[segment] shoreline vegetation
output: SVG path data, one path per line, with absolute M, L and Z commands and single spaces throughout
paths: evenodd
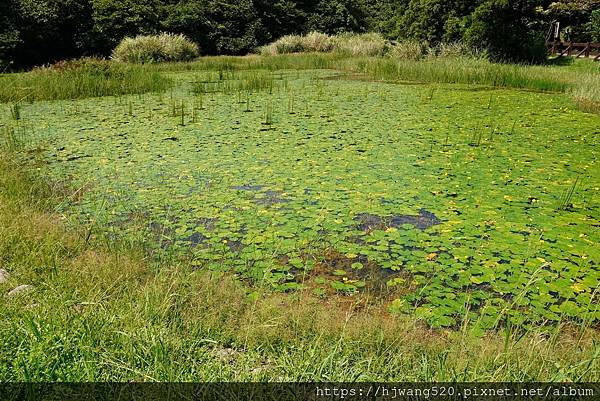
M 549 65 L 500 64 L 491 62 L 482 57 L 439 51 L 432 50 L 423 57 L 411 58 L 391 56 L 365 56 L 369 51 L 356 50 L 352 53 L 344 52 L 322 52 L 260 55 L 203 57 L 195 61 L 151 64 L 132 64 L 96 59 L 87 59 L 63 62 L 22 73 L 5 74 L 0 76 L 0 102 L 11 103 L 40 100 L 77 99 L 88 97 L 113 96 L 151 92 L 166 92 L 171 86 L 171 81 L 162 73 L 189 71 L 265 70 L 270 71 L 283 70 L 330 69 L 349 74 L 357 74 L 367 79 L 390 82 L 412 82 L 434 84 L 459 84 L 565 93 L 572 97 L 581 110 L 600 113 L 600 66 L 590 60 L 552 60 Z M 362 45 L 370 49 L 373 45 Z

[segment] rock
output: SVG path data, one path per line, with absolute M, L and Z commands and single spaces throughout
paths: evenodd
M 10 275 L 7 270 L 1 269 L 0 270 L 0 284 L 8 281 L 10 277 Z
M 28 291 L 32 290 L 34 288 L 30 285 L 19 285 L 19 286 L 10 291 L 7 295 L 7 297 L 11 298 Z
M 240 352 L 235 350 L 231 348 L 221 348 L 216 351 L 216 355 L 222 362 L 231 363 L 235 362 L 240 353 Z
M 250 373 L 253 375 L 258 375 L 267 371 L 273 368 L 274 366 L 269 364 L 265 364 L 254 368 L 250 370 Z

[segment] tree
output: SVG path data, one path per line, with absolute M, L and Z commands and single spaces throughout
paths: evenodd
M 591 13 L 589 22 L 586 24 L 586 28 L 589 34 L 592 41 L 596 42 L 600 42 L 600 9 L 595 10 Z
M 82 40 L 90 26 L 90 16 L 91 10 L 89 0 L 16 0 L 16 24 L 19 40 L 12 54 L 14 63 L 18 66 L 36 65 L 79 56 L 81 55 Z
M 159 33 L 161 22 L 164 18 L 164 2 L 157 0 L 91 0 L 92 4 L 91 21 L 93 27 L 86 39 L 85 45 L 88 52 L 104 55 L 108 55 L 124 37 L 130 36 L 154 34 Z
M 360 2 L 353 0 L 319 0 L 315 7 L 307 7 L 308 18 L 306 22 L 306 26 L 305 31 L 317 31 L 330 34 L 335 34 L 345 32 L 360 32 L 365 30 L 366 21 L 366 17 Z
M 593 11 L 600 9 L 600 0 L 563 0 L 554 2 L 547 6 L 545 13 L 549 20 L 559 21 L 563 32 L 568 32 L 568 36 L 562 39 L 580 42 L 586 42 L 592 40 L 592 31 L 589 30 Z
M 472 16 L 472 21 L 465 34 L 465 40 L 472 47 L 486 50 L 491 58 L 497 61 L 527 62 L 538 63 L 546 60 L 546 52 L 543 35 L 532 26 L 539 17 L 538 12 L 539 2 L 534 0 L 487 0 L 476 9 Z
M 15 50 L 21 42 L 19 30 L 17 28 L 17 17 L 16 10 L 17 8 L 16 1 L 12 0 L 8 0 L 0 3 L 0 73 L 10 68 L 13 63 Z

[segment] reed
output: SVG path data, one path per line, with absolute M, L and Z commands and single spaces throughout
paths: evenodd
M 158 72 L 144 66 L 130 65 L 92 59 L 59 63 L 53 66 L 35 69 L 30 72 L 0 75 L 0 102 L 12 102 L 72 99 L 79 99 L 91 97 L 112 96 L 150 92 L 158 92 L 166 90 L 171 84 L 170 80 Z

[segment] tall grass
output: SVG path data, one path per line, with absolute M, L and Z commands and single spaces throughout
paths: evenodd
M 542 67 L 502 64 L 495 64 L 483 59 L 459 57 L 460 58 L 429 58 L 424 60 L 388 59 L 373 59 L 351 60 L 343 64 L 342 68 L 361 73 L 373 79 L 381 80 L 461 84 L 528 89 L 543 91 L 565 92 L 570 86 L 569 77 L 546 70 Z
M 182 61 L 191 61 L 199 56 L 199 46 L 183 35 L 178 34 L 163 33 L 159 35 L 142 35 L 132 38 L 130 37 L 124 38 L 114 50 L 112 54 L 112 58 L 118 61 L 130 63 L 152 63 Z
M 141 66 L 116 63 L 103 60 L 86 59 L 77 61 L 63 62 L 48 67 L 38 68 L 26 73 L 0 75 L 0 102 L 13 102 L 67 99 L 71 99 L 140 93 L 166 90 L 170 85 L 170 81 L 157 71 Z
M 580 108 L 581 109 L 590 112 L 600 113 L 600 72 L 597 74 L 582 74 L 581 80 L 578 85 L 571 89 L 571 93 Z
M 441 83 L 453 83 L 561 92 L 568 92 L 579 86 L 586 87 L 585 79 L 599 79 L 590 72 L 575 72 L 566 67 L 535 66 L 493 63 L 479 57 L 429 57 L 419 60 L 414 60 L 378 57 L 352 57 L 335 53 L 312 53 L 310 54 L 292 54 L 269 56 L 223 57 L 206 57 L 192 63 L 163 64 L 155 67 L 162 71 L 185 71 L 202 70 L 206 71 L 224 69 L 241 71 L 246 70 L 287 70 L 330 69 L 344 72 L 361 74 L 366 78 L 377 80 L 424 82 Z M 593 88 L 586 91 L 592 92 Z
M 193 92 L 197 94 L 216 92 L 220 92 L 228 94 L 235 93 L 239 95 L 243 92 L 249 93 L 263 91 L 267 91 L 271 92 L 277 84 L 272 72 L 273 71 L 257 69 L 259 70 L 244 70 L 235 72 L 231 70 L 226 74 L 222 73 L 221 69 L 219 73 L 218 79 L 210 80 L 201 80 L 193 83 Z
M 268 45 L 261 47 L 258 51 L 263 55 L 272 55 L 296 53 L 308 53 L 315 52 L 319 53 L 328 52 L 332 52 L 342 54 L 349 56 L 381 56 L 385 54 L 390 46 L 388 42 L 380 35 L 375 33 L 355 34 L 348 33 L 332 36 L 317 32 L 312 32 L 306 35 L 287 35 Z

